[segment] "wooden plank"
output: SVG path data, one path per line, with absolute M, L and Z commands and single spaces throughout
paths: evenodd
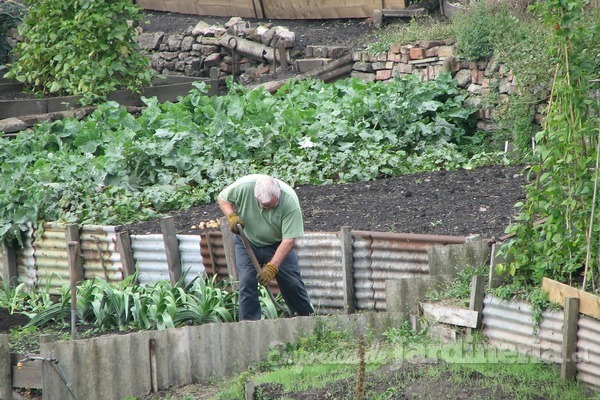
M 255 5 L 257 13 L 260 9 L 258 0 L 255 1 L 251 0 L 138 0 L 137 5 L 143 9 L 188 14 L 219 16 L 229 17 L 234 16 L 245 18 L 260 18 L 255 11 Z
M 329 19 L 352 18 L 364 18 L 371 17 L 374 10 L 381 8 L 381 0 L 262 0 L 264 8 L 265 18 L 274 19 Z
M 0 334 L 0 360 L 2 360 L 0 363 L 0 397 L 5 400 L 13 400 L 12 392 L 11 371 L 11 360 L 10 355 L 9 334 Z
M 542 283 L 542 288 L 546 290 L 548 293 L 549 300 L 560 304 L 564 304 L 565 298 L 572 297 L 578 298 L 580 302 L 579 307 L 579 312 L 583 314 L 596 318 L 600 318 L 600 297 L 548 278 L 543 278 Z
M 476 328 L 479 329 L 481 326 L 481 320 L 484 303 L 486 278 L 483 276 L 473 276 L 470 287 L 471 290 L 470 293 L 469 310 L 478 312 L 479 316 L 477 320 L 477 324 Z M 467 334 L 471 334 L 471 328 L 467 328 Z
M 355 313 L 356 309 L 355 287 L 354 276 L 353 249 L 353 240 L 350 226 L 341 227 L 341 234 L 340 241 L 341 239 L 342 261 L 341 259 L 343 276 L 344 302 L 347 314 L 351 314 Z
M 421 304 L 424 315 L 430 316 L 437 322 L 472 328 L 476 328 L 479 316 L 479 312 L 463 309 L 430 303 L 423 303 Z
M 121 258 L 123 279 L 135 273 L 135 261 L 133 255 L 133 251 L 131 245 L 131 241 L 129 233 L 130 232 L 125 231 L 116 233 L 117 249 Z
M 179 244 L 176 235 L 176 231 L 173 217 L 166 217 L 161 220 L 161 228 L 166 255 L 171 285 L 176 286 L 182 275 L 181 258 L 181 254 L 179 250 Z
M 29 361 L 20 369 L 16 366 L 12 366 L 12 386 L 16 388 L 22 388 L 41 389 L 43 388 L 42 381 L 42 370 L 41 361 Z
M 570 297 L 565 299 L 564 305 L 565 311 L 564 315 L 562 353 L 561 372 L 561 380 L 575 380 L 577 369 L 577 335 L 579 315 L 579 298 Z

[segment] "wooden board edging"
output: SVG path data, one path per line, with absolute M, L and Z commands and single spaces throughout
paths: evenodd
M 565 298 L 571 297 L 578 298 L 580 302 L 579 307 L 579 313 L 596 318 L 600 318 L 600 297 L 584 291 L 559 282 L 548 278 L 544 277 L 542 281 L 542 288 L 546 290 L 550 301 L 556 302 L 563 306 Z
M 432 317 L 437 322 L 438 322 L 471 328 L 476 328 L 479 320 L 479 312 L 470 310 L 430 303 L 421 303 L 421 307 L 424 315 Z

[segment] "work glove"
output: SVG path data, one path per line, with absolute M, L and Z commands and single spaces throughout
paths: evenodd
M 267 263 L 265 264 L 264 264 L 260 272 L 259 274 L 258 272 L 257 278 L 260 284 L 266 286 L 269 282 L 273 280 L 278 271 L 278 267 L 271 263 Z
M 244 227 L 244 224 L 241 218 L 235 213 L 233 213 L 226 217 L 230 226 L 230 229 L 233 233 L 238 234 L 238 230 L 237 226 L 238 224 Z

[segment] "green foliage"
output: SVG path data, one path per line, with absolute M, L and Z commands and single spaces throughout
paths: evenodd
M 453 38 L 454 34 L 452 24 L 440 20 L 429 16 L 423 16 L 419 17 L 413 17 L 408 24 L 403 23 L 390 26 L 378 33 L 376 41 L 368 45 L 366 50 L 373 54 L 388 52 L 391 44 L 406 44 L 420 40 L 443 40 Z
M 77 324 L 89 326 L 100 332 L 116 329 L 122 330 L 139 329 L 143 330 L 154 329 L 162 330 L 189 324 L 196 325 L 213 322 L 233 322 L 237 317 L 237 293 L 226 290 L 228 281 L 217 281 L 215 277 L 209 280 L 197 277 L 184 287 L 181 282 L 173 286 L 167 281 L 159 281 L 152 285 L 136 285 L 137 274 L 133 274 L 115 285 L 98 278 L 86 280 L 77 288 L 76 300 Z M 67 284 L 61 290 L 60 300 L 36 312 L 29 313 L 32 318 L 27 327 L 41 328 L 52 323 L 65 327 L 69 321 L 71 310 L 70 291 Z
M 444 282 L 440 288 L 431 290 L 426 295 L 427 300 L 432 301 L 438 301 L 448 299 L 452 299 L 462 301 L 470 299 L 471 287 L 471 283 L 474 276 L 487 276 L 488 270 L 487 272 L 488 267 L 484 265 L 481 265 L 476 267 L 468 266 L 458 271 L 456 277 L 450 281 Z
M 555 76 L 547 118 L 542 131 L 535 136 L 535 155 L 539 163 L 530 169 L 534 178 L 527 188 L 526 200 L 518 205 L 521 209 L 518 222 L 506 231 L 515 235 L 515 239 L 503 246 L 502 253 L 508 253 L 514 261 L 502 267 L 512 274 L 517 282 L 539 284 L 544 276 L 574 285 L 580 284 L 584 289 L 591 281 L 593 290 L 598 278 L 600 227 L 598 223 L 599 212 L 598 185 L 598 174 L 600 155 L 600 115 L 599 102 L 592 97 L 593 83 L 589 80 L 598 73 L 597 52 L 600 47 L 599 9 L 585 10 L 584 3 L 577 0 L 565 2 L 556 0 L 538 4 L 537 9 L 548 28 L 554 31 L 552 54 L 555 65 Z
M 415 76 L 368 84 L 356 79 L 348 79 L 329 84 L 314 81 L 292 82 L 273 95 L 263 90 L 249 90 L 231 83 L 229 95 L 207 97 L 205 84 L 200 84 L 178 103 L 158 104 L 156 99 L 146 99 L 147 107 L 137 119 L 113 102 L 103 104 L 85 121 L 70 119 L 37 125 L 34 132 L 22 132 L 14 140 L 0 139 L 0 175 L 12 177 L 0 181 L 0 237 L 20 240 L 22 231 L 39 221 L 56 221 L 85 224 L 120 224 L 153 218 L 162 213 L 211 201 L 224 186 L 243 174 L 260 172 L 270 174 L 293 184 L 316 184 L 367 180 L 425 170 L 451 169 L 493 163 L 497 156 L 481 157 L 485 141 L 473 128 L 472 109 L 464 105 L 465 95 L 447 74 L 434 81 L 422 82 Z
M 49 94 L 58 95 L 83 95 L 82 103 L 87 104 L 97 101 L 112 91 L 126 88 L 137 92 L 144 86 L 149 84 L 154 74 L 149 67 L 149 62 L 139 51 L 135 36 L 134 24 L 138 19 L 138 9 L 131 0 L 91 1 L 67 0 L 48 0 L 42 1 L 28 0 L 29 9 L 23 23 L 19 25 L 19 32 L 24 40 L 17 45 L 16 52 L 18 59 L 10 68 L 6 76 L 22 82 L 33 92 L 40 96 Z
M 383 335 L 386 339 L 386 341 L 392 345 L 408 345 L 423 342 L 426 338 L 427 329 L 422 329 L 418 331 L 413 331 L 409 321 L 405 321 L 400 327 L 393 327 L 386 329 Z

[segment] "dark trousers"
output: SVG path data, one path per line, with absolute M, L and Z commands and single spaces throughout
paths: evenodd
M 236 266 L 239 282 L 239 320 L 261 320 L 261 309 L 258 297 L 258 287 L 257 272 L 241 240 L 238 235 L 234 235 Z M 281 291 L 282 296 L 293 315 L 294 314 L 303 316 L 312 314 L 313 310 L 304 283 L 301 278 L 295 250 L 292 250 L 281 265 L 276 276 L 276 280 Z M 258 260 L 261 265 L 270 261 L 280 243 L 265 247 L 258 247 L 252 244 L 251 245 Z

